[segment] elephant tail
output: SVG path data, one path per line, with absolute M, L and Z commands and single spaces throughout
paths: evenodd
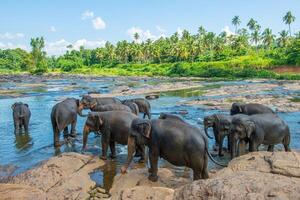
M 229 165 L 220 163 L 219 162 L 215 160 L 208 150 L 207 145 L 205 148 L 206 152 L 213 163 L 217 164 L 218 165 L 223 167 L 227 167 Z

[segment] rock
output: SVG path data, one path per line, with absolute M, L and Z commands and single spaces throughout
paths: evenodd
M 159 98 L 159 94 L 148 94 L 150 95 L 146 95 L 145 97 L 147 100 L 151 100 L 158 99 Z
M 0 184 L 0 199 L 5 200 L 13 199 L 32 200 L 44 200 L 46 199 L 46 195 L 43 191 L 31 186 L 16 184 Z
M 103 161 L 96 157 L 74 153 L 64 153 L 56 157 L 54 157 L 43 163 L 39 166 L 33 169 L 27 171 L 14 177 L 12 177 L 9 183 L 25 185 L 35 188 L 42 191 L 46 193 L 47 199 L 84 199 L 89 197 L 88 191 L 92 188 L 95 187 L 96 183 L 90 179 L 89 173 L 105 164 Z
M 253 152 L 237 158 L 230 162 L 228 167 L 221 170 L 216 173 L 209 179 L 196 181 L 190 184 L 188 184 L 179 189 L 175 190 L 173 200 L 199 199 L 299 199 L 300 195 L 300 180 L 299 176 L 300 168 L 300 154 L 295 152 L 277 152 L 273 153 L 269 152 Z
M 138 186 L 129 189 L 125 189 L 120 195 L 119 197 L 112 197 L 112 200 L 120 200 L 118 199 L 127 200 L 139 200 L 143 199 L 160 200 L 171 200 L 173 197 L 174 190 L 172 189 L 161 187 L 154 187 L 142 186 Z
M 136 195 L 139 195 L 135 192 L 128 190 L 137 186 L 154 187 L 161 187 L 170 188 L 172 189 L 177 188 L 191 181 L 190 179 L 178 177 L 169 169 L 165 168 L 161 168 L 158 170 L 158 174 L 159 178 L 157 182 L 151 182 L 148 178 L 148 169 L 143 168 L 145 169 L 137 169 L 129 171 L 129 173 L 122 175 L 124 174 L 117 175 L 114 179 L 114 180 L 110 193 L 112 195 L 112 199 L 118 199 L 122 193 L 126 190 L 128 194 L 132 192 Z M 156 196 L 158 195 L 154 194 L 152 195 Z M 150 196 L 150 193 L 146 193 L 149 194 Z M 154 191 L 156 190 L 151 190 Z M 146 198 L 141 198 L 144 199 Z

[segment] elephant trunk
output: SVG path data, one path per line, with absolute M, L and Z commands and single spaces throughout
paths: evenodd
M 90 132 L 90 130 L 88 126 L 86 125 L 84 126 L 83 135 L 83 145 L 82 150 L 86 150 L 86 147 L 88 135 Z
M 205 133 L 208 138 L 212 139 L 214 138 L 210 136 L 207 131 L 208 127 L 207 125 L 204 125 L 204 129 Z
M 123 167 L 122 165 L 121 171 L 122 173 L 126 173 L 127 170 L 129 166 L 132 161 L 133 157 L 134 152 L 135 154 L 136 147 L 135 140 L 134 138 L 129 136 L 128 139 L 128 150 L 127 161 L 125 165 Z
M 87 117 L 87 115 L 82 114 L 82 110 L 84 109 L 79 108 L 78 111 L 78 115 L 81 117 Z
M 230 150 L 231 154 L 231 159 L 233 159 L 236 155 L 236 145 L 237 141 L 235 137 L 234 138 L 234 134 L 232 134 L 230 135 L 231 139 L 231 152 Z

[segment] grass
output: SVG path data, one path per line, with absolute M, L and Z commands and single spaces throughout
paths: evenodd
M 295 97 L 291 99 L 290 100 L 290 101 L 296 103 L 300 103 L 300 97 Z

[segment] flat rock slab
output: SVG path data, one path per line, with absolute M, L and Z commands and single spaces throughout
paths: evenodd
M 29 186 L 36 189 L 42 191 L 46 195 L 47 199 L 81 199 L 88 198 L 89 196 L 88 192 L 91 188 L 95 187 L 96 183 L 90 179 L 89 173 L 105 164 L 103 161 L 96 157 L 74 153 L 63 153 L 44 162 L 39 166 L 33 169 L 29 170 L 10 179 L 9 183 Z

